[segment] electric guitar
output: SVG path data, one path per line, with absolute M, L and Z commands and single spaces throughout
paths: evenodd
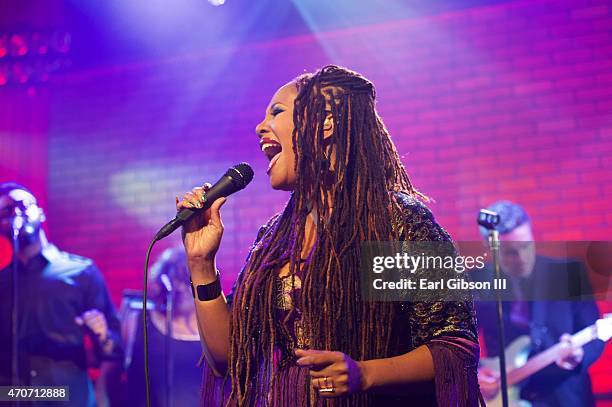
M 527 401 L 520 399 L 520 389 L 517 384 L 553 363 L 563 355 L 567 345 L 560 342 L 533 357 L 528 358 L 531 341 L 528 336 L 521 336 L 507 346 L 505 352 L 507 368 L 508 399 L 511 406 L 526 407 L 532 405 Z M 577 347 L 581 347 L 596 339 L 607 341 L 612 337 L 612 314 L 606 314 L 594 324 L 572 335 L 571 342 Z M 480 366 L 499 372 L 499 357 L 481 359 Z M 487 400 L 487 407 L 502 407 L 501 390 L 493 399 Z

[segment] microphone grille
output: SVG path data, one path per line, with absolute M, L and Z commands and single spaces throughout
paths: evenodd
M 244 188 L 253 180 L 254 173 L 251 167 L 248 163 L 243 162 L 243 163 L 238 164 L 233 167 L 228 171 L 228 175 L 238 184 L 240 189 Z

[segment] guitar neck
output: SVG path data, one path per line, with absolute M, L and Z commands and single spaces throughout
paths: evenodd
M 509 372 L 508 373 L 508 385 L 511 386 L 520 382 L 556 361 L 561 353 L 561 350 L 564 345 L 557 343 L 557 344 L 529 359 L 526 364 Z M 572 337 L 572 341 L 577 347 L 581 347 L 598 337 L 595 324 L 588 327 L 571 336 Z

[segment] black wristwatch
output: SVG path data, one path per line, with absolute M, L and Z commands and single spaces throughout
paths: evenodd
M 194 283 L 190 280 L 192 295 L 195 299 L 197 292 L 197 297 L 199 301 L 208 301 L 213 300 L 217 298 L 221 295 L 222 291 L 220 279 L 218 270 L 217 269 L 215 281 L 211 283 L 198 285 L 194 287 Z

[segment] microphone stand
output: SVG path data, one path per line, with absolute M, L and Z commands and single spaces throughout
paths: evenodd
M 496 290 L 496 302 L 497 320 L 499 352 L 500 372 L 500 389 L 502 397 L 502 407 L 508 407 L 509 403 L 508 396 L 507 375 L 505 353 L 505 333 L 503 315 L 502 298 L 500 290 Z M 478 224 L 484 227 L 488 232 L 488 242 L 492 252 L 495 277 L 496 281 L 501 281 L 501 271 L 499 261 L 499 252 L 500 246 L 499 233 L 496 227 L 500 220 L 499 214 L 485 209 L 481 209 L 478 220 Z
M 173 326 L 172 328 L 173 313 L 174 293 L 172 285 L 169 278 L 165 274 L 160 277 L 164 286 L 165 286 L 167 292 L 166 299 L 166 308 L 165 317 L 166 325 L 165 348 L 165 354 L 166 358 L 165 362 L 166 366 L 165 384 L 166 390 L 166 407 L 172 407 L 173 403 L 173 399 L 171 395 L 173 391 L 173 351 L 172 346 Z
M 12 264 L 12 291 L 11 328 L 11 353 L 12 351 L 11 360 L 11 385 L 16 386 L 20 386 L 19 355 L 19 331 L 18 327 L 19 321 L 19 288 L 18 283 L 19 279 L 18 266 L 19 238 L 19 234 L 23 225 L 23 219 L 16 216 L 12 222 L 12 232 L 11 237 L 13 249 Z M 19 402 L 16 402 L 12 405 L 19 405 Z

